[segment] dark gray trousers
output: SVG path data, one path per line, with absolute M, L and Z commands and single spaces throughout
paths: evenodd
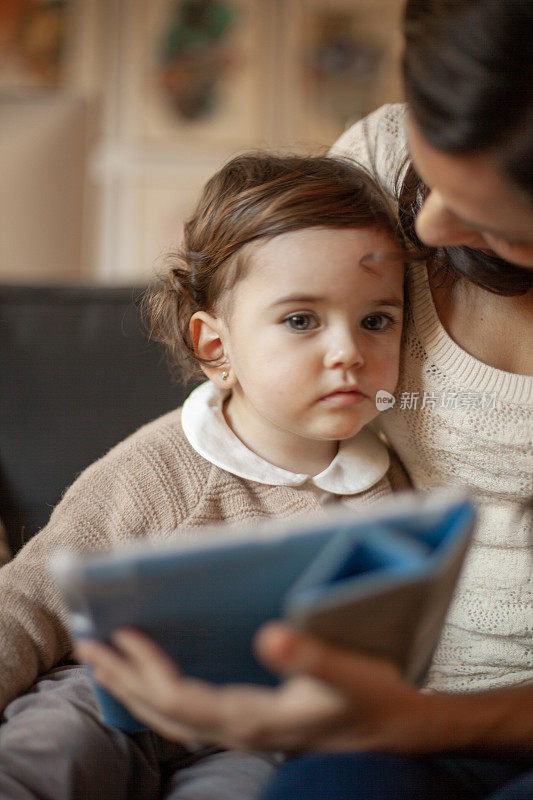
M 31 690 L 10 703 L 4 713 L 4 720 L 0 727 L 0 800 L 160 800 L 254 800 L 270 774 L 277 759 L 269 755 L 218 751 L 212 747 L 192 753 L 181 745 L 169 742 L 150 732 L 127 735 L 103 723 L 88 677 L 82 667 L 67 666 L 58 668 L 40 679 Z

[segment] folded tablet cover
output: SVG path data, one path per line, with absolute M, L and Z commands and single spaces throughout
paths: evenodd
M 341 513 L 280 525 L 279 521 L 249 531 L 249 536 L 228 536 L 224 529 L 207 544 L 174 543 L 172 547 L 138 549 L 93 557 L 68 556 L 55 560 L 54 573 L 71 606 L 73 635 L 80 637 L 91 635 L 105 640 L 117 626 L 133 626 L 151 635 L 177 660 L 184 673 L 214 682 L 276 683 L 276 678 L 256 661 L 250 643 L 257 628 L 268 620 L 284 617 L 332 643 L 395 660 L 407 679 L 420 684 L 427 670 L 467 546 L 474 519 L 474 507 L 467 497 L 438 493 L 433 497 L 414 495 L 400 497 L 366 514 Z M 142 727 L 114 700 L 97 686 L 97 692 L 106 720 L 125 731 Z

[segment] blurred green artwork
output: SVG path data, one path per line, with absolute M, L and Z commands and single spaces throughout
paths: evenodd
M 181 119 L 191 121 L 207 119 L 215 111 L 220 100 L 220 84 L 240 61 L 230 37 L 238 18 L 238 11 L 231 4 L 212 0 L 181 0 L 171 4 L 168 24 L 163 34 L 160 58 L 160 76 L 165 95 L 174 113 Z

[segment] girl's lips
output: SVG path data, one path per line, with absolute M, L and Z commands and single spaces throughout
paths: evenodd
M 366 395 L 356 389 L 351 390 L 337 390 L 323 397 L 321 401 L 340 406 L 345 406 L 356 405 L 362 402 L 366 399 Z

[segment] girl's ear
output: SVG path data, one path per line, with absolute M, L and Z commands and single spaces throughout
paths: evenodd
M 206 376 L 219 388 L 230 388 L 236 382 L 225 352 L 225 335 L 226 329 L 222 320 L 207 312 L 198 311 L 191 318 L 189 327 L 195 354 L 203 361 L 213 362 L 212 364 L 200 363 L 200 367 Z

